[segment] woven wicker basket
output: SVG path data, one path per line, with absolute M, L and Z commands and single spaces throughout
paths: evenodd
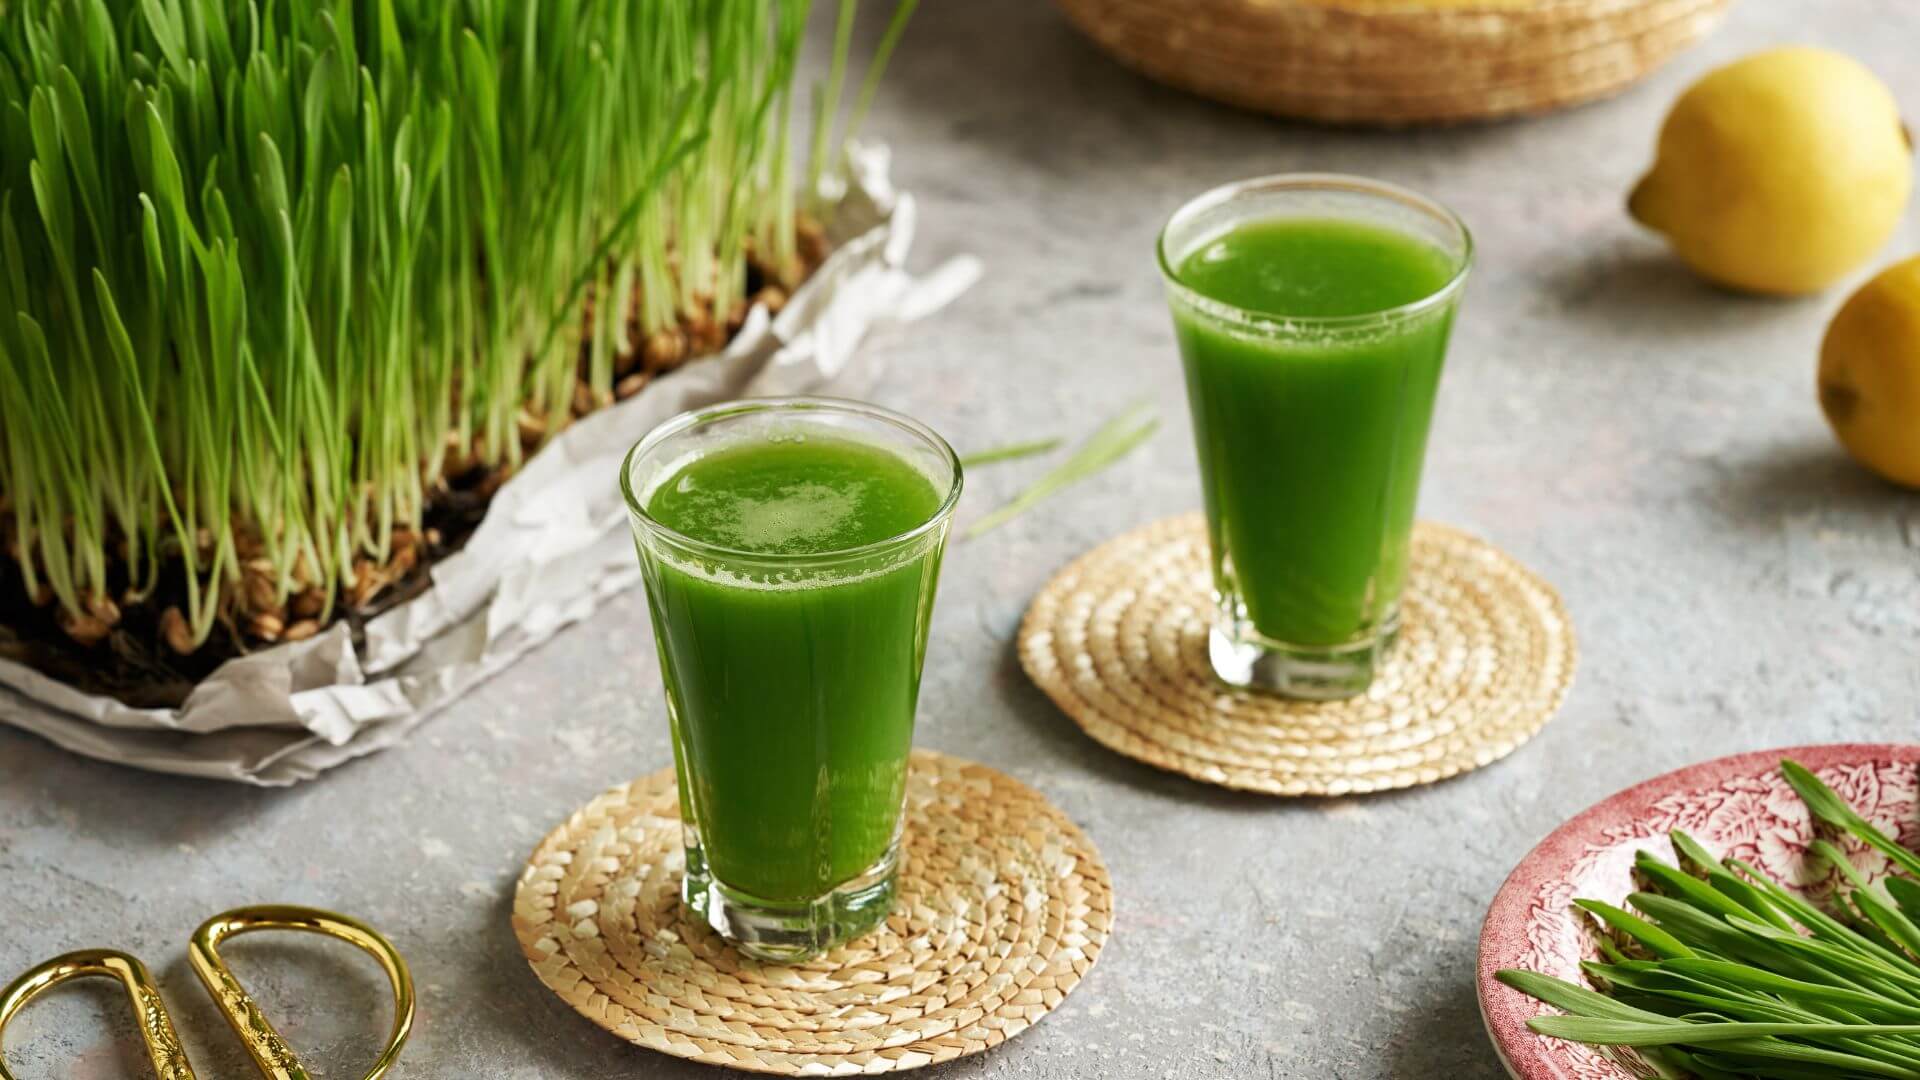
M 1103 48 L 1149 77 L 1214 99 L 1274 114 L 1337 123 L 1393 125 L 1471 120 L 1547 111 L 1619 92 L 1711 29 L 1733 0 L 1058 0 L 1068 17 Z

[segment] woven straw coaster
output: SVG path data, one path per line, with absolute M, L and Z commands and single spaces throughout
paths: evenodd
M 684 920 L 678 894 L 684 863 L 674 775 L 670 769 L 600 794 L 542 842 L 519 880 L 512 922 L 524 953 L 541 981 L 585 1017 L 634 1044 L 688 1059 L 747 1071 L 806 1076 L 868 1075 L 910 1069 L 984 1051 L 1018 1034 L 1056 1008 L 1092 967 L 1108 937 L 1112 916 L 1111 880 L 1097 850 L 1078 828 L 1034 790 L 986 766 L 916 750 L 910 768 L 899 902 L 884 927 L 813 962 L 794 966 L 765 965 L 739 955 L 698 920 Z
M 1210 783 L 1275 795 L 1342 795 L 1433 783 L 1502 758 L 1536 733 L 1557 710 L 1573 677 L 1577 653 L 1572 628 L 1555 590 L 1487 542 L 1442 525 L 1420 522 L 1414 536 L 1400 638 L 1367 694 L 1347 701 L 1314 704 L 1228 687 L 1212 673 L 1207 653 L 1212 606 L 1209 550 L 1204 518 L 1193 514 L 1165 520 L 1114 539 L 1069 565 L 1042 590 L 1027 613 L 1018 641 L 1022 663 L 1031 678 L 1094 739 L 1127 756 Z

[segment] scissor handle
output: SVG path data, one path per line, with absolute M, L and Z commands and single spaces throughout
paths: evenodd
M 349 942 L 372 956 L 384 969 L 394 994 L 395 1014 L 387 1046 L 364 1080 L 378 1080 L 394 1065 L 410 1034 L 415 1012 L 413 982 L 406 962 L 392 944 L 372 928 L 350 917 L 317 909 L 285 905 L 266 905 L 240 908 L 217 915 L 203 923 L 194 934 L 189 949 L 191 965 L 263 1075 L 273 1080 L 311 1080 L 308 1072 L 223 961 L 218 950 L 221 943 L 235 936 L 262 931 L 291 931 L 315 933 Z M 190 1073 L 182 1073 L 179 1080 L 193 1080 Z M 163 1071 L 163 1080 L 175 1080 Z
M 138 958 L 117 950 L 93 949 L 68 953 L 43 963 L 18 978 L 0 994 L 0 1040 L 9 1021 L 40 995 L 70 980 L 92 977 L 111 977 L 121 984 L 137 1017 L 148 1055 L 160 1080 L 197 1080 L 148 969 Z M 0 1080 L 18 1080 L 6 1065 L 0 1055 Z

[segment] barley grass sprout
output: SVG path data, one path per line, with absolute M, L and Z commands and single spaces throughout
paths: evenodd
M 242 641 L 271 641 L 331 619 L 340 600 L 362 603 L 421 558 L 426 512 L 449 478 L 474 471 L 503 476 L 580 412 L 609 403 L 631 357 L 660 370 L 723 345 L 757 276 L 785 291 L 797 286 L 826 205 L 813 196 L 836 172 L 914 1 L 896 0 L 847 125 L 837 128 L 858 0 L 835 0 L 833 52 L 802 152 L 791 133 L 809 0 L 16 0 L 0 4 L 0 523 L 5 570 L 80 643 L 101 641 L 128 606 L 178 596 L 160 627 L 177 652 L 192 651 L 224 624 Z

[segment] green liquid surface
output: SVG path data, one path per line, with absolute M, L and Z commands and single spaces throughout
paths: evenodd
M 709 873 L 733 889 L 776 902 L 816 898 L 867 870 L 885 856 L 896 834 L 940 549 L 937 536 L 908 550 L 824 566 L 641 553 L 672 719 L 682 795 Z M 775 556 L 820 555 L 856 548 L 904 534 L 934 517 L 945 493 L 901 457 L 865 443 L 812 436 L 731 446 L 696 458 L 653 489 L 646 508 L 653 518 L 687 537 L 733 549 Z
M 732 447 L 702 456 L 687 465 L 654 492 L 647 511 L 659 522 L 695 540 L 757 554 L 809 555 L 848 550 L 907 533 L 933 516 L 941 496 L 922 473 L 895 455 L 863 443 L 811 436 Z
M 1373 329 L 1320 332 L 1306 326 L 1272 333 L 1239 329 L 1175 299 L 1174 316 L 1184 361 L 1210 528 L 1217 586 L 1264 637 L 1290 645 L 1337 646 L 1369 638 L 1400 595 L 1428 430 L 1452 319 L 1452 304 Z M 1346 220 L 1277 217 L 1243 224 L 1193 250 L 1174 269 L 1178 280 L 1205 297 L 1273 317 L 1322 318 L 1372 314 L 1418 301 L 1441 291 L 1456 274 L 1454 259 L 1424 239 L 1387 227 Z

